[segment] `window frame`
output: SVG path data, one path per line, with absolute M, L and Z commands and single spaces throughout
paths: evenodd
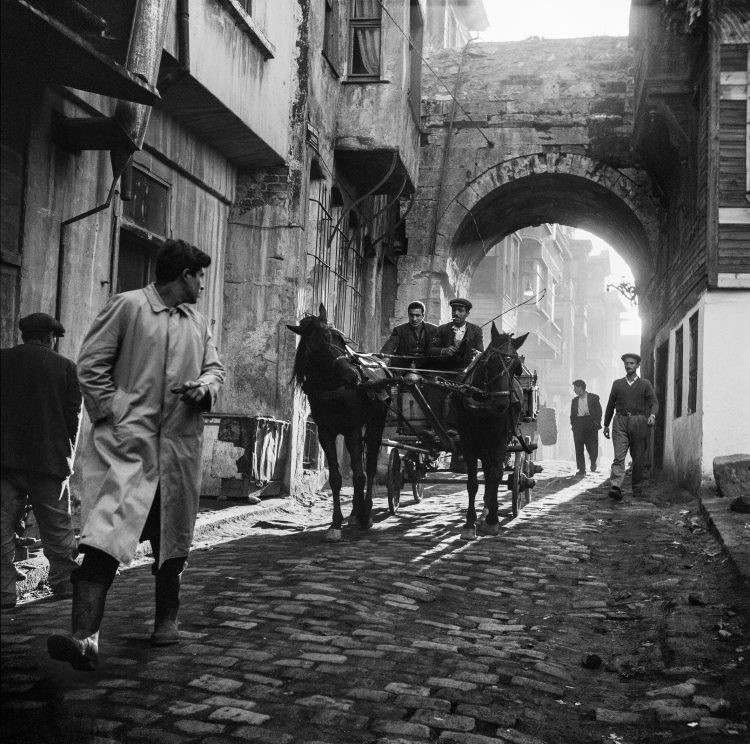
M 316 314 L 319 303 L 324 305 L 333 324 L 346 336 L 355 341 L 359 341 L 365 286 L 365 258 L 362 244 L 362 232 L 358 225 L 352 225 L 352 212 L 348 210 L 335 184 L 330 187 L 327 182 L 320 180 L 312 183 L 309 198 L 310 220 L 315 226 L 313 252 L 308 247 L 307 254 L 309 260 L 307 285 L 312 289 L 308 312 Z
M 338 0 L 324 0 L 324 22 L 323 39 L 321 53 L 326 60 L 337 77 L 339 76 L 339 66 L 340 62 L 339 47 L 339 11 Z
M 699 311 L 696 311 L 689 319 L 689 347 L 688 370 L 688 381 L 687 414 L 695 413 L 697 409 L 697 388 L 698 366 L 698 338 L 699 330 L 698 325 Z
M 683 369 L 684 347 L 684 335 L 682 325 L 675 330 L 675 341 L 674 358 L 673 381 L 674 389 L 673 393 L 674 409 L 673 414 L 674 418 L 680 418 L 682 415 L 683 391 Z
M 356 0 L 349 0 L 347 55 L 347 80 L 357 82 L 365 82 L 380 81 L 382 77 L 382 43 L 383 39 L 382 28 L 382 7 L 377 3 L 378 17 L 354 18 L 354 12 Z M 353 71 L 354 43 L 356 30 L 366 30 L 369 29 L 378 29 L 378 69 L 376 73 L 357 73 Z

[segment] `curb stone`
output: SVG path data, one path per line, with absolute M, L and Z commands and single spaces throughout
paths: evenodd
M 743 581 L 750 586 L 750 516 L 729 510 L 730 499 L 720 497 L 712 498 L 700 498 L 699 503 L 701 512 L 708 520 L 711 530 L 716 536 L 724 548 Z

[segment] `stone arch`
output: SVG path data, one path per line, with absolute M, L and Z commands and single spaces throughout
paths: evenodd
M 585 229 L 603 238 L 629 262 L 638 285 L 652 274 L 659 240 L 659 225 L 656 199 L 652 193 L 650 179 L 644 172 L 631 169 L 626 172 L 579 154 L 556 152 L 520 156 L 498 163 L 471 180 L 456 195 L 438 218 L 435 253 L 451 284 L 457 291 L 485 253 L 503 237 L 524 227 L 547 222 L 565 224 Z

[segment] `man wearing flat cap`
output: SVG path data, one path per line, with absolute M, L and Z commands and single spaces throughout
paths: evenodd
M 480 327 L 467 321 L 467 317 L 472 307 L 472 303 L 468 300 L 463 298 L 456 298 L 449 302 L 452 312 L 452 322 L 440 325 L 430 345 L 428 355 L 446 357 L 451 360 L 451 366 L 458 368 L 464 368 L 471 362 L 476 354 L 484 350 L 482 331 Z
M 651 382 L 638 376 L 637 371 L 641 361 L 640 355 L 633 353 L 622 354 L 626 377 L 614 381 L 605 412 L 603 433 L 606 438 L 610 438 L 609 423 L 614 419 L 611 436 L 614 449 L 614 459 L 611 467 L 609 496 L 618 501 L 622 500 L 622 493 L 625 471 L 624 464 L 629 449 L 632 460 L 632 480 L 633 496 L 637 497 L 642 495 L 642 481 L 648 446 L 648 429 L 654 426 L 659 405 Z
M 54 596 L 60 600 L 73 594 L 69 575 L 77 566 L 75 559 L 77 551 L 68 493 L 65 483 L 71 472 L 82 398 L 79 388 L 75 364 L 53 350 L 57 336 L 64 336 L 65 330 L 59 321 L 44 313 L 35 313 L 22 318 L 19 324 L 23 343 L 12 348 L 0 350 L 0 363 L 2 376 L 1 397 L 1 462 L 0 507 L 2 511 L 0 571 L 3 608 L 8 609 L 16 605 L 14 557 L 17 517 L 29 499 L 39 528 L 44 554 L 50 563 L 49 580 Z

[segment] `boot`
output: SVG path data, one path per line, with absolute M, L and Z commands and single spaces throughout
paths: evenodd
M 179 642 L 179 635 L 177 619 L 179 606 L 180 574 L 157 572 L 155 578 L 155 623 L 150 642 L 154 646 L 165 646 L 174 645 Z
M 87 581 L 78 580 L 73 582 L 72 615 L 72 635 L 52 635 L 47 640 L 48 651 L 52 659 L 69 662 L 75 670 L 94 671 L 98 668 L 98 637 L 108 588 L 103 585 Z

